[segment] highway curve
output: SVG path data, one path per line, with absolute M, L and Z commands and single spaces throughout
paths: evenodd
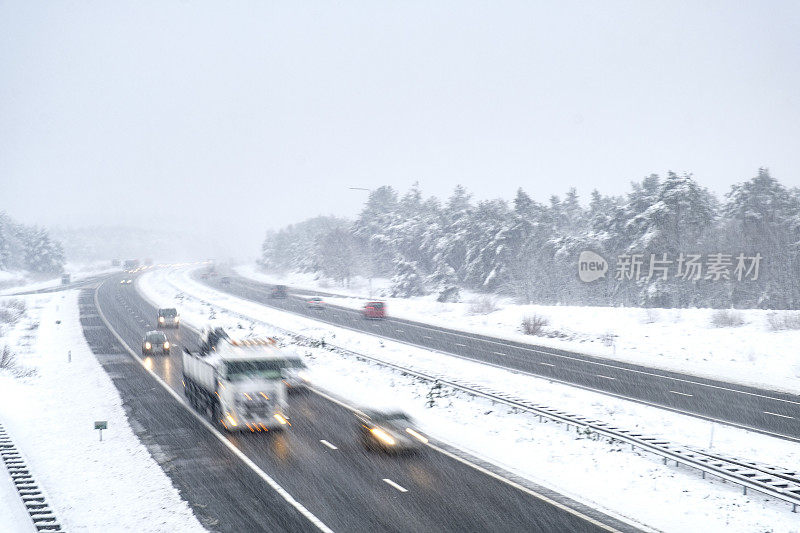
M 631 531 L 635 528 L 552 492 L 530 486 L 526 488 L 506 481 L 501 476 L 477 469 L 453 455 L 426 448 L 416 455 L 393 457 L 364 451 L 356 437 L 354 416 L 349 409 L 315 392 L 290 395 L 291 428 L 285 433 L 227 435 L 226 439 L 323 523 L 334 531 L 614 531 Z M 145 331 L 154 329 L 156 310 L 137 293 L 134 284 L 119 284 L 120 276 L 113 276 L 99 286 L 96 296 L 101 313 L 124 342 L 135 351 L 139 349 Z M 190 431 L 192 439 L 217 440 L 201 423 L 190 416 L 176 416 L 180 404 L 174 399 L 166 399 L 164 409 L 151 409 L 139 413 L 161 426 L 174 427 L 175 439 L 167 441 L 168 452 L 176 457 L 188 452 L 182 468 L 192 469 L 192 449 L 183 450 L 187 443 L 183 436 Z M 155 356 L 142 362 L 182 397 L 181 356 L 182 346 L 196 347 L 196 336 L 183 325 L 179 330 L 165 330 L 174 347 L 170 356 Z M 250 515 L 247 530 L 297 530 L 295 510 L 284 504 L 274 505 L 254 500 L 243 507 L 243 513 L 259 508 L 263 521 Z M 245 474 L 227 450 L 221 450 L 218 463 L 202 461 L 200 466 L 216 471 L 235 471 L 242 475 L 242 498 L 252 498 L 253 489 L 258 494 L 274 494 L 274 489 L 250 474 Z M 229 513 L 206 509 L 205 513 L 218 530 L 243 531 L 229 522 Z M 149 377 L 149 387 L 156 395 L 160 386 L 153 378 Z M 224 496 L 238 498 L 232 487 Z M 309 521 L 301 529 L 315 529 Z M 196 495 L 185 494 L 189 504 Z
M 381 321 L 365 320 L 359 310 L 332 305 L 323 310 L 308 309 L 305 297 L 324 293 L 290 287 L 288 299 L 270 299 L 270 286 L 237 275 L 226 275 L 230 283 L 222 285 L 218 276 L 197 280 L 216 289 L 236 296 L 327 323 L 494 365 L 528 373 L 572 385 L 752 430 L 795 441 L 800 441 L 800 398 L 795 395 L 601 358 L 563 350 L 515 342 L 467 332 L 454 330 L 389 316 Z

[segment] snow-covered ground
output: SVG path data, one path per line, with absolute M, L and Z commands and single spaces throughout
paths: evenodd
M 117 390 L 94 356 L 85 340 L 79 320 L 78 290 L 18 297 L 28 308 L 22 317 L 6 327 L 0 341 L 0 350 L 7 344 L 16 354 L 17 372 L 0 369 L 0 421 L 23 455 L 65 530 L 94 532 L 153 531 L 204 531 L 169 479 L 131 430 Z M 4 499 L 0 497 L 0 531 L 18 531 L 11 517 L 12 507 L 2 508 Z M 109 424 L 101 443 L 93 423 L 105 419 Z M 34 375 L 19 378 L 19 370 L 35 371 Z M 0 462 L 0 485 L 6 468 Z M 67 361 L 68 350 L 72 352 L 72 362 Z M 0 298 L 0 306 L 7 300 Z
M 5 466 L 0 461 L 0 527 L 4 531 L 16 533 L 29 532 L 35 531 L 32 521 L 25 508 Z
M 542 484 L 615 513 L 662 530 L 800 531 L 788 505 L 769 501 L 754 492 L 744 496 L 737 487 L 702 478 L 694 472 L 665 466 L 655 457 L 630 451 L 627 447 L 596 441 L 552 423 L 538 423 L 536 417 L 460 393 L 449 392 L 432 407 L 426 406 L 430 385 L 378 366 L 325 350 L 297 347 L 308 356 L 315 384 L 359 405 L 401 404 L 429 433 Z M 188 269 L 151 271 L 140 278 L 138 286 L 145 296 L 161 306 L 176 304 L 187 322 L 200 326 L 210 322 L 243 334 L 274 335 L 273 325 L 421 371 L 449 375 L 497 389 L 504 389 L 513 395 L 653 435 L 661 435 L 675 442 L 707 448 L 711 442 L 712 424 L 691 417 L 606 396 L 384 340 L 299 317 L 215 291 L 192 279 Z M 780 465 L 795 465 L 800 459 L 800 445 L 725 426 L 715 425 L 713 435 L 714 450 Z
M 515 341 L 564 349 L 597 356 L 771 389 L 800 393 L 800 329 L 772 331 L 770 317 L 800 317 L 800 311 L 778 311 L 748 310 L 736 311 L 745 322 L 740 327 L 713 327 L 712 319 L 716 311 L 711 309 L 669 309 L 520 305 L 505 299 L 495 299 L 497 310 L 484 314 L 474 314 L 471 300 L 478 296 L 466 294 L 464 303 L 439 303 L 431 296 L 406 299 L 387 298 L 387 312 L 392 316 Z M 346 295 L 326 298 L 329 303 L 352 308 L 362 308 L 366 291 L 340 289 L 309 274 L 294 274 L 276 277 L 261 273 L 255 266 L 245 265 L 235 268 L 240 275 L 267 283 L 282 283 L 299 287 Z M 532 336 L 521 334 L 522 319 L 532 316 L 544 317 L 550 324 L 543 330 L 548 336 Z
M 62 283 L 60 274 L 47 279 L 36 278 L 29 273 L 0 271 L 0 296 L 29 291 L 40 290 L 58 286 Z M 67 263 L 64 267 L 64 272 L 69 273 L 73 282 L 98 275 L 120 271 L 122 267 L 112 267 L 109 262 L 99 262 L 97 263 Z

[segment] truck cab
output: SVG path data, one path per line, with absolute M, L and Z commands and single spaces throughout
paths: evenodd
M 287 354 L 270 339 L 248 339 L 236 340 L 215 330 L 208 330 L 214 333 L 212 342 L 204 342 L 206 351 L 195 352 L 183 351 L 183 377 L 189 402 L 200 411 L 208 414 L 213 421 L 228 431 L 243 431 L 258 432 L 284 429 L 289 423 L 286 416 L 287 398 L 287 385 L 284 380 L 285 370 L 287 366 Z

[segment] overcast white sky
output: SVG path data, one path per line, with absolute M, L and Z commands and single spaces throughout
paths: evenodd
M 731 183 L 752 177 L 765 164 L 785 185 L 800 186 L 800 2 L 428 2 L 195 2 L 81 2 L 0 0 L 0 209 L 27 223 L 75 226 L 108 222 L 149 227 L 167 221 L 214 235 L 230 235 L 254 254 L 265 230 L 318 214 L 355 215 L 366 194 L 348 188 L 390 184 L 402 190 L 419 180 L 424 193 L 445 196 L 460 182 L 478 198 L 511 197 L 519 185 L 540 201 L 575 185 L 584 199 L 595 186 L 605 193 L 624 193 L 630 181 L 652 172 L 691 171 L 705 185 L 722 194 Z

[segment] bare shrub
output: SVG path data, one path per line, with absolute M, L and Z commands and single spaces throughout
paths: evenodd
M 612 331 L 608 331 L 599 337 L 601 341 L 605 346 L 610 347 L 614 345 L 618 336 L 617 334 Z
M 493 296 L 483 295 L 475 298 L 471 301 L 468 308 L 468 313 L 476 315 L 483 315 L 491 313 L 499 309 L 497 301 Z
M 711 321 L 711 325 L 718 328 L 729 327 L 739 327 L 745 324 L 745 321 L 742 313 L 734 310 L 717 310 L 712 314 Z
M 10 370 L 16 367 L 16 359 L 14 353 L 7 347 L 9 346 L 4 346 L 2 351 L 0 351 L 0 369 Z
M 18 378 L 25 378 L 34 376 L 38 374 L 38 371 L 34 368 L 25 367 L 17 363 L 15 354 L 5 345 L 0 353 L 0 371 L 6 371 Z
M 782 313 L 770 313 L 767 317 L 767 319 L 769 326 L 772 331 L 790 330 L 800 330 L 800 312 L 784 312 Z
M 544 335 L 544 328 L 549 325 L 549 321 L 545 316 L 535 315 L 526 316 L 522 321 L 522 332 L 527 335 L 540 336 Z
M 0 307 L 0 324 L 11 324 L 16 322 L 18 316 L 17 313 L 10 309 L 5 307 Z
M 20 315 L 24 314 L 26 311 L 26 305 L 24 300 L 14 298 L 14 299 L 9 300 L 5 303 L 5 307 L 16 310 Z

